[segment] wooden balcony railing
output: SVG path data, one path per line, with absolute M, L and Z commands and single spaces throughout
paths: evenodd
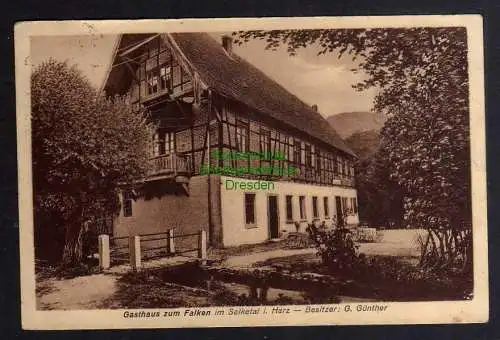
M 150 165 L 148 175 L 151 176 L 166 175 L 170 175 L 174 177 L 178 175 L 187 176 L 191 175 L 191 163 L 189 155 L 183 155 L 172 153 L 153 157 L 155 158 L 150 159 Z

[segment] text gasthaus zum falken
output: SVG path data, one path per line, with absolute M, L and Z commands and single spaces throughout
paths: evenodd
M 348 304 L 346 305 L 339 305 L 331 306 L 319 305 L 297 306 L 288 307 L 282 306 L 237 307 L 215 308 L 205 309 L 207 308 L 186 308 L 179 310 L 173 310 L 163 311 L 157 310 L 123 311 L 123 318 L 152 318 L 175 317 L 198 317 L 221 316 L 247 316 L 268 314 L 273 315 L 307 313 L 340 313 L 363 312 L 373 312 L 377 313 L 388 311 L 388 304 Z

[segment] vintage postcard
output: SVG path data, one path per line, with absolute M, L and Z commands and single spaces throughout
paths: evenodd
M 22 324 L 25 329 L 90 329 L 401 324 L 480 323 L 488 322 L 488 283 L 484 90 L 482 17 L 478 15 L 438 16 L 342 17 L 24 22 L 15 26 L 22 308 Z

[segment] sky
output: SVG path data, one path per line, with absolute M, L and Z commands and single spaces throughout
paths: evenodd
M 244 58 L 272 78 L 309 105 L 318 104 L 319 112 L 326 117 L 343 112 L 360 111 L 367 111 L 371 109 L 376 90 L 373 89 L 361 92 L 354 90 L 351 86 L 362 79 L 363 74 L 354 74 L 351 70 L 355 65 L 349 57 L 338 58 L 336 54 L 317 55 L 318 49 L 315 45 L 299 50 L 297 56 L 289 56 L 284 47 L 274 51 L 265 50 L 265 42 L 254 40 L 240 46 L 235 45 L 233 49 L 235 53 Z M 71 64 L 76 64 L 94 85 L 99 89 L 102 85 L 110 64 L 117 35 L 84 35 L 80 36 L 42 36 L 32 37 L 31 44 L 31 61 L 33 68 L 50 58 L 62 61 L 66 60 Z M 219 40 L 223 33 L 209 33 L 214 38 Z

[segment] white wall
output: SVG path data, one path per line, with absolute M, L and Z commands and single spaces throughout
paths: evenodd
M 305 196 L 306 204 L 306 220 L 301 222 L 300 231 L 304 232 L 307 224 L 313 221 L 312 196 L 318 196 L 318 211 L 320 221 L 325 220 L 323 202 L 323 197 L 328 197 L 329 211 L 330 218 L 336 213 L 335 196 L 350 197 L 357 197 L 355 188 L 332 187 L 281 181 L 273 182 L 275 189 L 267 191 L 248 191 L 256 194 L 255 202 L 256 220 L 255 226 L 250 228 L 245 225 L 244 190 L 226 190 L 225 185 L 226 178 L 236 181 L 245 181 L 245 179 L 221 176 L 221 201 L 223 240 L 224 246 L 232 246 L 241 244 L 258 243 L 269 239 L 267 196 L 272 195 L 278 195 L 279 221 L 279 232 L 283 234 L 296 231 L 294 223 L 286 223 L 286 195 L 292 195 L 292 205 L 293 221 L 299 221 L 299 196 Z M 347 217 L 350 225 L 359 223 L 358 214 Z

